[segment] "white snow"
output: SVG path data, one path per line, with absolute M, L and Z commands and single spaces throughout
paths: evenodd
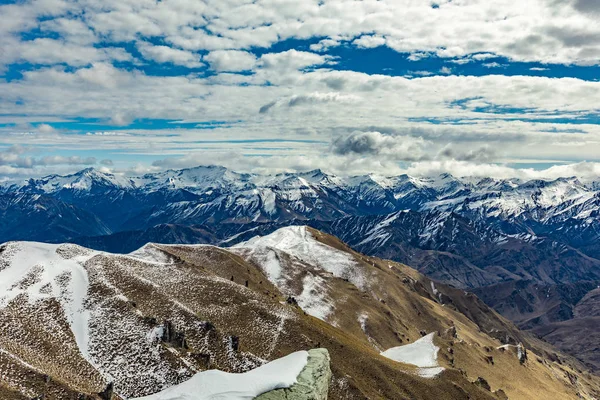
M 385 229 L 398 218 L 400 214 L 404 213 L 406 211 L 401 211 L 392 214 L 385 219 L 381 222 L 377 224 L 374 228 L 370 230 L 368 236 L 360 242 L 359 242 L 357 246 L 363 245 L 371 242 L 375 242 L 377 246 L 384 246 L 391 236 L 391 233 L 386 232 Z
M 305 226 L 284 227 L 264 237 L 257 236 L 245 242 L 233 246 L 232 250 L 252 259 L 256 264 L 260 266 L 270 281 L 278 287 L 284 294 L 294 296 L 300 307 L 308 314 L 325 321 L 335 308 L 335 300 L 330 297 L 330 288 L 328 280 L 331 276 L 346 279 L 360 289 L 364 291 L 367 287 L 367 279 L 359 264 L 351 255 L 320 242 L 311 234 Z M 301 283 L 300 289 L 297 283 Z
M 168 256 L 165 252 L 161 251 L 156 245 L 152 243 L 148 243 L 136 251 L 132 252 L 127 255 L 132 258 L 137 259 L 150 263 L 164 265 L 168 264 L 172 264 L 172 258 Z
M 187 381 L 152 395 L 139 398 L 136 400 L 250 400 L 268 391 L 283 388 L 288 388 L 296 383 L 298 376 L 307 363 L 309 353 L 305 351 L 299 351 L 271 362 L 248 372 L 239 374 L 235 374 L 214 370 L 200 372 Z
M 333 302 L 327 297 L 327 288 L 324 279 L 318 276 L 314 276 L 307 274 L 303 280 L 303 291 L 296 299 L 300 308 L 310 315 L 325 321 L 329 315 L 334 311 Z
M 364 290 L 367 286 L 367 280 L 353 257 L 346 253 L 317 241 L 308 230 L 306 226 L 290 226 L 278 230 L 266 236 L 257 236 L 245 242 L 233 246 L 234 249 L 250 249 L 253 255 L 267 254 L 271 249 L 276 249 L 286 253 L 305 263 L 326 271 L 339 278 L 345 278 L 359 288 Z
M 440 373 L 444 371 L 444 367 L 432 367 L 430 368 L 420 368 L 417 370 L 417 374 L 421 377 L 426 378 L 433 378 L 440 374 Z
M 279 256 L 276 250 L 268 249 L 264 252 L 259 252 L 256 254 L 254 254 L 256 260 L 262 268 L 265 273 L 270 281 L 276 283 L 281 279 L 283 269 L 279 261 Z
M 26 295 L 29 302 L 33 304 L 38 300 L 52 297 L 57 299 L 61 305 L 65 316 L 70 326 L 80 351 L 85 358 L 91 362 L 88 350 L 89 333 L 88 331 L 89 311 L 85 309 L 84 304 L 88 289 L 88 274 L 82 264 L 97 253 L 74 245 L 58 245 L 27 242 L 15 242 L 6 244 L 5 254 L 5 264 L 0 266 L 0 307 L 5 307 L 19 295 Z
M 437 359 L 439 348 L 433 342 L 434 332 L 433 332 L 410 344 L 391 348 L 381 353 L 384 357 L 407 364 L 411 364 L 419 367 L 416 373 L 420 376 L 428 378 L 435 377 L 445 369 L 439 366 Z

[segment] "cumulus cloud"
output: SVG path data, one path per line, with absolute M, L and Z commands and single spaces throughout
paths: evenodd
M 216 50 L 218 51 L 213 51 L 202 58 L 209 63 L 211 69 L 221 72 L 225 71 L 228 72 L 235 72 L 252 70 L 256 63 L 256 57 L 251 53 L 245 51 L 233 50 Z
M 427 160 L 410 162 L 405 167 L 384 157 L 357 157 L 353 155 L 326 154 L 263 157 L 247 157 L 237 152 L 223 152 L 213 153 L 193 152 L 183 156 L 166 158 L 155 161 L 150 168 L 138 165 L 128 171 L 132 175 L 169 168 L 184 168 L 202 165 L 221 165 L 239 172 L 268 173 L 307 171 L 317 168 L 327 172 L 341 176 L 349 176 L 367 174 L 377 174 L 387 176 L 406 174 L 413 176 L 436 176 L 443 173 L 449 173 L 458 177 L 480 177 L 534 179 L 553 179 L 576 176 L 586 180 L 596 180 L 600 173 L 600 163 L 588 162 L 554 166 L 546 169 L 538 170 L 530 168 L 517 168 L 495 163 L 484 163 L 462 160 Z
M 425 142 L 422 138 L 418 138 L 407 136 L 393 136 L 385 135 L 379 132 L 355 132 L 348 135 L 337 137 L 332 142 L 331 146 L 333 154 L 344 155 L 352 154 L 357 155 L 380 156 L 392 157 L 397 160 L 402 161 L 413 161 L 423 158 Z
M 273 139 L 290 141 L 284 146 L 246 144 L 235 152 L 253 156 L 232 158 L 257 169 L 301 168 L 315 162 L 340 170 L 351 160 L 354 170 L 399 171 L 398 162 L 410 162 L 423 171 L 444 167 L 463 172 L 477 164 L 486 165 L 481 171 L 509 171 L 501 164 L 513 160 L 597 161 L 600 150 L 600 128 L 597 122 L 600 83 L 582 79 L 500 75 L 499 62 L 534 61 L 533 72 L 559 64 L 595 65 L 600 63 L 600 32 L 597 2 L 588 0 L 531 0 L 526 8 L 513 0 L 448 2 L 435 9 L 427 2 L 387 0 L 352 2 L 329 0 L 273 6 L 270 2 L 177 1 L 145 2 L 133 1 L 105 2 L 54 0 L 33 0 L 0 5 L 0 70 L 17 62 L 32 63 L 18 78 L 0 81 L 1 107 L 0 143 L 3 147 L 25 142 L 37 149 L 56 149 L 62 158 L 45 159 L 26 154 L 2 154 L 4 171 L 60 163 L 61 167 L 94 160 L 68 157 L 76 150 L 127 151 L 128 157 L 161 158 L 184 152 L 226 154 L 240 142 Z M 340 54 L 381 45 L 404 54 L 415 65 L 412 79 L 351 71 L 353 64 L 327 54 L 344 45 Z M 480 62 L 497 68 L 488 76 L 454 76 L 462 64 Z M 140 127 L 145 120 L 183 121 L 161 129 Z M 105 133 L 82 121 L 89 119 L 121 127 Z M 444 64 L 430 69 L 418 62 L 428 57 L 444 57 Z M 76 125 L 80 135 L 71 134 L 67 128 L 52 129 L 53 121 Z M 193 73 L 173 65 L 200 69 Z M 126 128 L 133 121 L 139 121 L 135 129 Z M 122 43 L 136 43 L 136 51 Z M 300 43 L 294 50 L 285 46 Z
M 312 44 L 310 45 L 310 49 L 311 51 L 320 52 L 326 51 L 334 47 L 337 47 L 341 45 L 341 41 L 339 39 L 327 38 L 328 39 L 323 39 L 318 42 L 319 43 Z
M 321 65 L 332 62 L 332 58 L 330 56 L 322 55 L 293 49 L 284 52 L 276 53 L 269 53 L 265 54 L 259 59 L 258 64 L 261 68 L 275 71 L 298 70 L 312 66 Z
M 600 13 L 600 4 L 595 0 L 575 0 L 573 3 L 574 8 L 581 12 L 585 13 L 598 14 Z
M 486 145 L 472 149 L 464 149 L 449 143 L 439 151 L 435 158 L 438 159 L 442 159 L 482 163 L 489 163 L 494 161 L 498 158 L 495 150 Z
M 77 156 L 46 156 L 39 158 L 23 155 L 30 151 L 29 149 L 21 146 L 12 146 L 0 152 L 0 166 L 8 166 L 14 168 L 32 168 L 38 166 L 71 165 L 91 165 L 96 164 L 96 159 L 93 157 L 88 157 L 84 158 Z
M 44 123 L 37 125 L 37 131 L 42 134 L 48 134 L 55 133 L 57 132 L 55 128 L 54 129 L 51 125 Z
M 497 68 L 506 67 L 506 65 L 498 63 L 499 62 L 492 62 L 490 63 L 483 63 L 482 66 L 486 68 Z
M 359 101 L 359 97 L 354 95 L 348 95 L 334 92 L 324 93 L 317 92 L 315 93 L 311 93 L 300 95 L 294 95 L 290 97 L 270 102 L 264 105 L 259 109 L 259 113 L 262 114 L 266 113 L 274 107 L 276 106 L 289 108 L 307 105 L 319 105 L 329 103 L 344 103 L 348 104 Z
M 121 112 L 118 112 L 111 116 L 109 122 L 111 125 L 120 126 L 125 126 L 131 124 L 134 120 L 129 116 Z
M 136 45 L 138 49 L 146 59 L 152 60 L 161 63 L 171 63 L 176 65 L 180 65 L 192 68 L 200 67 L 204 64 L 200 62 L 200 56 L 189 51 L 162 45 L 155 45 L 145 42 L 140 42 Z
M 283 6 L 267 3 L 224 2 L 217 0 L 202 2 L 106 2 L 46 0 L 3 5 L 0 14 L 0 30 L 17 40 L 16 44 L 23 59 L 45 59 L 84 65 L 84 61 L 105 61 L 110 55 L 101 47 L 78 48 L 73 46 L 93 43 L 99 38 L 118 47 L 120 43 L 137 41 L 141 38 L 160 38 L 164 45 L 146 49 L 151 59 L 164 59 L 173 62 L 196 63 L 186 51 L 243 50 L 253 48 L 269 48 L 275 43 L 293 38 L 302 39 L 321 38 L 311 51 L 323 51 L 349 40 L 353 46 L 366 47 L 385 45 L 397 51 L 415 54 L 436 54 L 442 57 L 456 58 L 474 54 L 494 54 L 516 60 L 568 64 L 577 63 L 598 64 L 599 43 L 592 40 L 600 30 L 596 23 L 599 7 L 596 0 L 574 0 L 562 2 L 554 0 L 533 0 L 525 7 L 515 0 L 450 2 L 434 9 L 429 2 L 386 0 L 345 3 L 338 0 L 298 3 Z M 39 24 L 44 32 L 58 33 L 62 40 L 22 40 L 13 34 L 35 28 Z M 557 40 L 567 45 L 557 48 Z M 11 50 L 9 45 L 2 50 Z
M 360 48 L 373 48 L 378 47 L 384 45 L 386 41 L 384 37 L 376 35 L 364 35 L 359 38 L 355 39 L 352 43 L 356 46 Z M 412 58 L 409 57 L 409 59 L 414 60 L 414 56 L 415 55 L 411 55 Z

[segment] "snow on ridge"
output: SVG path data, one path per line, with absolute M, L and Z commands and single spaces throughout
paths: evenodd
M 275 389 L 288 388 L 297 382 L 297 377 L 306 366 L 308 361 L 308 351 L 299 351 L 273 361 L 245 373 L 235 374 L 214 370 L 206 371 L 198 373 L 188 380 L 178 385 L 173 386 L 155 394 L 131 400 L 209 400 L 213 399 L 248 400 Z
M 257 236 L 247 241 L 235 245 L 232 249 L 248 249 L 255 255 L 260 255 L 275 249 L 286 253 L 307 264 L 311 265 L 328 272 L 339 278 L 347 279 L 363 291 L 367 286 L 367 279 L 359 268 L 356 260 L 349 254 L 322 243 L 315 239 L 305 226 L 291 226 L 282 228 L 266 236 Z
M 439 366 L 437 359 L 439 348 L 433 342 L 433 338 L 436 332 L 433 332 L 412 343 L 405 345 L 391 348 L 381 353 L 381 355 L 395 361 L 414 365 L 418 367 L 417 374 L 422 377 L 427 378 L 431 378 L 436 376 L 445 369 Z
M 391 237 L 391 233 L 386 232 L 385 229 L 396 220 L 397 220 L 399 216 L 408 210 L 403 210 L 391 214 L 386 216 L 384 220 L 380 222 L 368 232 L 368 236 L 356 245 L 359 246 L 372 242 L 376 242 L 378 246 L 384 246 Z
M 148 263 L 155 264 L 165 265 L 173 263 L 172 258 L 170 257 L 161 250 L 153 243 L 148 243 L 137 250 L 136 250 L 126 255 L 126 257 L 130 257 L 136 259 L 141 260 Z
M 68 244 L 59 245 L 30 242 L 10 242 L 5 245 L 0 262 L 0 308 L 5 307 L 19 295 L 26 295 L 30 303 L 49 298 L 54 298 L 58 300 L 69 324 L 77 345 L 84 358 L 92 363 L 88 350 L 89 338 L 88 322 L 91 314 L 84 306 L 89 284 L 88 274 L 83 264 L 92 257 L 99 253 L 79 246 Z
M 327 295 L 326 281 L 321 277 L 308 274 L 303 278 L 303 289 L 300 295 L 296 296 L 296 300 L 300 308 L 312 316 L 325 321 L 334 310 L 333 302 L 332 302 Z
M 314 317 L 326 321 L 335 308 L 335 301 L 331 298 L 328 278 L 329 274 L 339 278 L 346 279 L 360 289 L 365 291 L 368 287 L 368 281 L 367 276 L 353 256 L 318 241 L 305 226 L 293 226 L 282 228 L 266 236 L 256 236 L 248 241 L 237 244 L 229 249 L 251 260 L 261 268 L 271 282 L 280 289 L 283 294 L 293 296 L 302 310 Z M 291 264 L 287 261 L 290 256 L 292 261 L 296 260 L 303 264 L 295 263 Z M 306 265 L 305 269 L 302 264 Z

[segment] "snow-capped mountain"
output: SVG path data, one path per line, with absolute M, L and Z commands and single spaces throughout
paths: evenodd
M 74 245 L 13 242 L 0 245 L 0 396 L 3 400 L 50 399 L 120 400 L 141 398 L 150 400 L 263 399 L 283 398 L 348 400 L 370 398 L 430 400 L 471 399 L 594 399 L 600 394 L 600 379 L 582 371 L 582 364 L 518 329 L 471 294 L 431 280 L 403 264 L 359 254 L 334 237 L 304 226 L 289 226 L 265 236 L 257 236 L 228 248 L 205 245 L 188 246 L 148 244 L 130 254 L 111 254 Z M 292 396 L 289 391 L 278 397 L 269 393 L 298 384 L 317 347 L 329 365 L 311 369 L 322 380 L 318 397 L 303 380 L 302 396 Z
M 196 240 L 215 244 L 223 242 L 235 243 L 257 229 L 263 232 L 300 221 L 336 235 L 360 251 L 393 259 L 413 265 L 437 278 L 461 287 L 478 287 L 513 279 L 530 279 L 546 284 L 600 279 L 597 259 L 600 255 L 600 193 L 596 182 L 582 182 L 576 178 L 524 181 L 516 180 L 457 178 L 447 174 L 429 178 L 418 178 L 405 175 L 387 177 L 374 175 L 343 177 L 327 174 L 320 170 L 272 175 L 240 174 L 221 167 L 211 166 L 161 172 L 137 177 L 125 177 L 88 169 L 69 176 L 54 176 L 3 186 L 0 196 L 0 209 L 5 223 L 0 233 L 0 240 L 29 239 L 55 242 L 70 240 L 109 250 L 126 251 L 144 244 L 126 238 L 129 232 L 158 241 L 185 242 Z M 122 246 L 129 242 L 129 248 L 115 248 L 105 243 L 114 243 L 110 233 L 120 236 Z M 83 237 L 107 236 L 89 241 Z M 566 270 L 563 264 L 569 259 L 573 260 Z M 42 224 L 44 229 L 30 229 Z M 560 255 L 558 262 L 550 260 Z
M 516 180 L 480 179 L 459 179 L 446 174 L 433 178 L 417 178 L 404 175 L 389 177 L 371 175 L 350 177 L 333 176 L 318 170 L 301 173 L 287 173 L 270 176 L 237 173 L 222 167 L 199 167 L 176 171 L 171 170 L 139 177 L 125 177 L 88 169 L 69 176 L 54 176 L 3 186 L 2 193 L 45 194 L 93 212 L 114 231 L 146 228 L 162 223 L 202 224 L 208 222 L 278 222 L 295 219 L 331 220 L 341 216 L 378 215 L 409 209 L 416 211 L 436 210 L 453 212 L 469 218 L 549 225 L 573 219 L 586 226 L 595 224 L 600 198 L 596 183 L 583 183 L 575 178 L 547 181 L 539 180 L 524 182 Z
M 483 298 L 507 316 L 527 328 L 568 320 L 574 316 L 577 303 L 591 286 L 600 281 L 600 181 L 583 181 L 575 177 L 552 180 L 539 180 L 458 178 L 447 174 L 431 177 L 365 175 L 348 177 L 329 174 L 319 170 L 271 175 L 238 173 L 222 167 L 208 166 L 127 177 L 89 169 L 67 176 L 54 176 L 3 185 L 0 189 L 0 242 L 9 240 L 68 241 L 101 250 L 127 253 L 149 242 L 176 243 L 202 243 L 231 246 L 259 234 L 264 235 L 289 225 L 307 225 L 339 237 L 360 252 L 409 264 L 429 276 L 460 288 L 479 291 L 488 288 L 499 296 Z M 525 300 L 507 290 L 491 290 L 513 284 L 526 285 L 522 293 L 532 293 Z M 550 288 L 551 302 L 536 294 L 540 287 Z M 572 291 L 559 290 L 570 285 L 578 286 Z M 567 294 L 583 292 L 574 297 Z M 532 305 L 519 305 L 524 301 Z
M 69 176 L 53 176 L 4 186 L 0 193 L 0 209 L 5 223 L 0 233 L 0 240 L 25 239 L 52 241 L 73 240 L 109 250 L 123 251 L 100 244 L 104 239 L 95 239 L 91 242 L 81 238 L 116 234 L 123 238 L 133 231 L 139 236 L 162 241 L 155 228 L 170 226 L 168 242 L 185 242 L 196 239 L 200 231 L 203 242 L 217 243 L 244 239 L 245 231 L 259 229 L 263 232 L 300 221 L 335 234 L 361 251 L 409 263 L 449 283 L 465 287 L 478 287 L 514 278 L 531 279 L 547 284 L 600 279 L 596 260 L 600 257 L 600 192 L 596 182 L 582 182 L 576 178 L 524 181 L 515 180 L 456 178 L 447 174 L 431 178 L 418 178 L 405 175 L 388 177 L 374 175 L 343 177 L 327 174 L 320 170 L 272 175 L 242 174 L 214 166 L 160 172 L 139 177 L 125 177 L 88 169 Z M 436 266 L 423 259 L 423 251 L 437 251 L 437 259 L 448 258 L 446 267 Z M 562 255 L 559 263 L 544 264 L 549 254 Z M 574 262 L 568 271 L 561 267 L 570 253 Z M 518 262 L 518 252 L 534 254 Z M 142 244 L 125 240 L 132 248 Z M 44 229 L 30 229 L 42 224 Z

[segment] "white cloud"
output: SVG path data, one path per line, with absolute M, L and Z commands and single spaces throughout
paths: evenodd
M 385 135 L 378 132 L 370 131 L 372 132 L 354 132 L 348 135 L 339 136 L 332 141 L 332 153 L 340 155 L 346 155 L 351 154 L 355 155 L 382 156 L 390 156 L 395 159 L 405 161 L 409 160 L 412 161 L 420 159 L 425 155 L 423 147 L 427 144 L 422 138 L 407 136 L 395 136 Z
M 586 65 L 600 63 L 600 27 L 596 23 L 598 8 L 593 0 L 575 0 L 562 2 L 546 0 L 530 0 L 525 7 L 516 0 L 449 2 L 434 10 L 428 2 L 406 0 L 391 0 L 352 2 L 340 0 L 264 3 L 227 2 L 212 0 L 204 2 L 188 2 L 177 0 L 167 0 L 159 2 L 121 1 L 94 2 L 90 0 L 75 2 L 56 0 L 31 0 L 26 2 L 0 6 L 0 31 L 12 34 L 37 27 L 39 17 L 45 17 L 41 28 L 59 33 L 70 43 L 92 43 L 98 36 L 111 43 L 136 41 L 142 38 L 157 37 L 178 48 L 192 51 L 203 50 L 241 50 L 257 47 L 267 48 L 276 42 L 292 38 L 303 39 L 318 37 L 324 38 L 311 50 L 322 51 L 339 44 L 341 40 L 353 40 L 356 46 L 370 47 L 384 44 L 399 51 L 411 53 L 434 53 L 443 57 L 455 58 L 477 53 L 475 59 L 480 60 L 489 55 L 505 56 L 513 60 Z M 25 41 L 18 46 L 30 46 Z M 180 60 L 180 56 L 167 56 Z
M 207 55 L 203 57 L 204 61 L 208 62 L 211 68 L 216 71 L 223 72 L 234 72 L 245 71 L 253 69 L 256 64 L 256 57 L 251 53 L 245 51 L 233 50 L 219 50 L 211 52 Z
M 162 45 L 156 45 L 146 42 L 138 42 L 137 45 L 138 49 L 146 59 L 152 60 L 159 63 L 171 63 L 188 67 L 193 68 L 201 67 L 203 65 L 200 61 L 200 56 L 189 51 L 174 48 Z
M 150 1 L 120 0 L 94 1 L 31 0 L 0 6 L 0 69 L 18 61 L 40 64 L 24 71 L 22 79 L 0 80 L 0 104 L 6 124 L 0 127 L 0 144 L 9 145 L 26 141 L 34 148 L 55 148 L 60 151 L 125 149 L 132 153 L 157 157 L 198 152 L 252 154 L 254 169 L 300 168 L 314 162 L 342 170 L 350 160 L 357 170 L 398 170 L 398 161 L 411 162 L 423 171 L 443 167 L 463 172 L 477 163 L 488 165 L 482 171 L 502 171 L 493 162 L 532 159 L 567 161 L 597 160 L 600 153 L 600 127 L 593 123 L 563 123 L 567 120 L 598 114 L 600 83 L 570 78 L 555 79 L 521 76 L 452 76 L 452 68 L 413 71 L 415 79 L 332 70 L 336 62 L 344 68 L 349 65 L 326 54 L 336 46 L 370 48 L 382 45 L 407 54 L 410 61 L 439 56 L 456 65 L 480 60 L 490 67 L 501 67 L 493 58 L 540 62 L 549 66 L 555 63 L 589 65 L 600 63 L 600 28 L 597 23 L 598 9 L 592 0 L 529 0 L 526 7 L 514 0 L 477 0 L 448 2 L 436 10 L 427 2 L 406 0 L 242 2 L 215 0 L 200 2 L 177 0 Z M 158 118 L 196 122 L 196 129 L 127 130 L 96 132 L 91 124 L 88 135 L 69 135 L 43 124 L 79 117 L 95 119 L 124 127 L 134 120 Z M 355 153 L 331 154 L 329 142 L 338 137 L 367 138 L 384 145 L 377 160 Z M 153 62 L 194 67 L 203 66 L 199 54 L 215 73 L 172 76 L 152 76 L 135 69 Z M 310 145 L 289 141 L 285 146 L 223 143 L 219 140 L 262 139 L 311 140 Z M 271 45 L 293 38 L 302 44 L 296 49 L 276 52 Z M 142 56 L 137 60 L 122 47 L 122 42 L 135 42 Z M 221 122 L 216 129 L 202 129 L 202 123 Z M 30 36 L 21 34 L 39 26 L 40 31 Z M 385 153 L 387 148 L 397 149 L 394 155 Z M 236 157 L 240 165 L 250 158 Z M 527 111 L 507 114 L 506 109 Z M 36 38 L 39 32 L 53 37 Z M 413 146 L 409 153 L 402 144 Z M 253 55 L 261 47 L 260 57 Z
M 293 49 L 284 52 L 276 53 L 268 53 L 263 55 L 259 60 L 258 65 L 262 68 L 277 71 L 299 70 L 305 68 L 313 66 L 322 65 L 331 62 L 331 57 L 324 55 L 317 54 L 309 52 L 299 51 Z
M 33 40 L 21 42 L 13 38 L 6 37 L 0 39 L 0 64 L 9 64 L 17 62 L 27 62 L 35 64 L 48 65 L 53 65 L 62 63 L 77 67 L 84 66 L 94 62 L 111 61 L 111 60 L 122 61 L 128 61 L 132 60 L 131 55 L 121 48 L 114 47 L 98 48 L 57 39 L 43 38 L 37 38 Z
M 43 123 L 43 124 L 38 125 L 37 128 L 38 132 L 45 134 L 56 133 L 56 131 L 51 125 Z
M 129 116 L 123 113 L 119 112 L 117 112 L 110 118 L 109 122 L 111 125 L 120 126 L 125 126 L 131 124 L 134 120 Z
M 493 62 L 489 63 L 483 63 L 482 66 L 486 68 L 497 68 L 506 67 L 506 65 L 505 64 L 501 64 L 497 62 Z
M 423 52 L 413 52 L 406 58 L 411 61 L 418 61 L 422 59 L 427 58 L 431 56 L 429 53 Z
M 312 51 L 319 52 L 323 52 L 328 50 L 334 47 L 340 46 L 341 42 L 339 41 L 341 40 L 328 38 L 329 39 L 323 39 L 318 42 L 319 43 L 311 44 L 310 46 L 310 50 Z
M 470 57 L 472 58 L 479 61 L 487 60 L 487 59 L 499 57 L 497 55 L 489 53 L 478 53 L 480 54 L 475 54 Z
M 93 157 L 89 157 L 83 158 L 79 156 L 71 156 L 67 157 L 58 155 L 37 158 L 23 155 L 30 151 L 30 149 L 16 145 L 8 148 L 0 152 L 0 166 L 7 166 L 11 168 L 18 169 L 24 168 L 28 169 L 39 166 L 70 165 L 92 165 L 96 163 L 96 159 Z
M 359 38 L 354 40 L 352 43 L 356 46 L 360 48 L 373 48 L 378 47 L 383 45 L 387 42 L 384 37 L 376 35 L 364 35 Z

